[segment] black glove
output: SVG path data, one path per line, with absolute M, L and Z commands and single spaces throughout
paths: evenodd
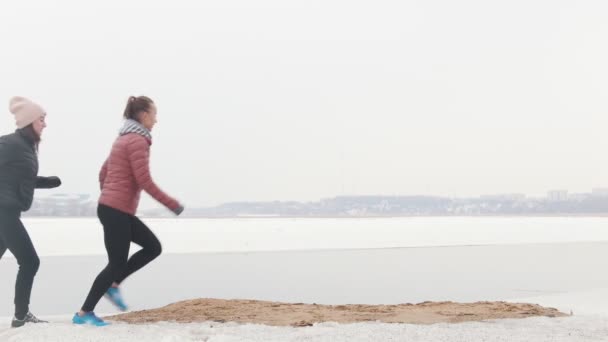
M 172 210 L 176 216 L 178 216 L 184 211 L 184 207 L 181 205 L 178 206 L 178 207 Z
M 43 189 L 48 189 L 55 188 L 59 187 L 62 183 L 59 177 L 55 176 L 47 177 L 42 177 L 38 176 L 36 180 L 36 188 Z

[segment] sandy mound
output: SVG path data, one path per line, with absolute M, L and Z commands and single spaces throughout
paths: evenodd
M 272 302 L 248 300 L 195 299 L 176 303 L 157 309 L 134 312 L 109 317 L 107 319 L 132 323 L 146 323 L 164 321 L 184 323 L 208 321 L 250 323 L 280 326 L 308 326 L 318 322 L 330 322 L 349 323 L 369 321 L 379 321 L 389 323 L 401 323 L 428 324 L 444 322 L 448 323 L 513 318 L 523 318 L 536 316 L 559 317 L 566 315 L 553 308 L 545 308 L 535 304 L 496 302 L 460 303 L 448 302 L 426 302 L 418 304 L 380 305 L 326 305 Z

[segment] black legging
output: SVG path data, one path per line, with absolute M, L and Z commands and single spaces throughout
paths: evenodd
M 97 211 L 104 230 L 104 241 L 108 255 L 109 263 L 96 278 L 82 308 L 86 312 L 93 311 L 99 300 L 114 282 L 119 284 L 130 275 L 140 269 L 161 254 L 162 249 L 159 241 L 150 229 L 135 216 L 120 211 L 100 204 Z M 131 241 L 139 245 L 143 248 L 128 259 Z
M 14 299 L 15 309 L 15 317 L 22 320 L 29 311 L 30 298 L 34 279 L 40 265 L 40 261 L 29 235 L 22 223 L 20 219 L 21 212 L 17 209 L 12 209 L 0 208 L 0 259 L 8 249 L 13 254 L 16 259 L 19 266 L 15 287 L 15 295 Z

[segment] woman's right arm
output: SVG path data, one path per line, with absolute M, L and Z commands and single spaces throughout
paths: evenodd
M 129 161 L 136 181 L 139 187 L 148 193 L 148 194 L 178 215 L 183 211 L 183 207 L 174 199 L 161 190 L 154 182 L 150 174 L 149 165 L 150 145 L 142 136 L 140 139 L 136 139 L 133 143 L 129 145 Z

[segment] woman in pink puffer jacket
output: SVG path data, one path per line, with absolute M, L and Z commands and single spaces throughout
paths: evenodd
M 95 315 L 93 311 L 98 302 L 104 295 L 115 305 L 123 311 L 127 309 L 119 292 L 121 282 L 161 254 L 161 244 L 151 230 L 135 215 L 142 189 L 177 215 L 183 211 L 183 206 L 165 193 L 154 183 L 150 175 L 149 164 L 150 146 L 152 142 L 151 131 L 156 123 L 156 107 L 152 100 L 144 96 L 129 98 L 124 115 L 126 121 L 112 148 L 110 155 L 102 167 L 99 177 L 101 192 L 98 208 L 98 216 L 103 226 L 106 249 L 108 253 L 109 263 L 96 278 L 84 304 L 79 312 L 74 315 L 73 322 L 79 324 L 106 325 L 106 323 Z M 138 244 L 143 248 L 128 259 L 130 242 Z

